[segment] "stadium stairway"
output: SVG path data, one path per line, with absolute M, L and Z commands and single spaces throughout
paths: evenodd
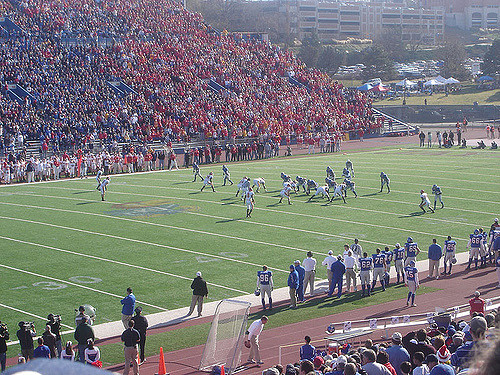
M 377 119 L 383 116 L 384 118 L 383 127 L 382 125 L 381 134 L 384 136 L 396 136 L 407 135 L 409 132 L 409 135 L 413 135 L 418 133 L 418 129 L 414 126 L 404 122 L 389 115 L 381 111 L 376 108 L 372 108 L 373 114 L 376 119 Z M 390 120 L 392 120 L 392 126 L 390 126 Z

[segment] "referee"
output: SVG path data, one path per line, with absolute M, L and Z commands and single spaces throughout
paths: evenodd
M 139 373 L 137 358 L 137 345 L 140 341 L 140 335 L 138 331 L 134 327 L 134 321 L 130 320 L 128 324 L 129 328 L 124 331 L 121 336 L 121 340 L 124 342 L 125 348 L 124 346 L 125 365 L 123 375 L 128 375 L 130 369 L 130 365 L 132 362 L 133 370 L 133 374 L 138 375 Z

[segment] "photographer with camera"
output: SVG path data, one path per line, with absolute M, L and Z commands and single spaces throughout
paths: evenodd
M 0 364 L 1 368 L 0 372 L 6 371 L 5 370 L 6 366 L 6 356 L 7 348 L 6 341 L 9 340 L 9 334 L 8 329 L 6 325 L 0 321 Z
M 36 331 L 33 322 L 28 322 L 22 321 L 18 323 L 19 329 L 16 333 L 21 349 L 22 355 L 27 361 L 33 359 L 34 347 L 33 339 L 36 335 Z
M 55 336 L 55 346 L 57 350 L 57 356 L 55 357 L 59 357 L 62 351 L 62 347 L 60 331 L 61 327 L 61 315 L 49 314 L 47 318 L 47 322 L 46 325 L 50 325 L 51 331 Z

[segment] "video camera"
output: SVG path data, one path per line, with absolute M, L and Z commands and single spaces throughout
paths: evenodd
M 47 318 L 49 322 L 51 322 L 53 324 L 57 323 L 61 323 L 61 315 L 55 314 L 49 314 Z
M 19 328 L 26 330 L 25 331 L 31 330 L 35 328 L 34 326 L 34 322 L 24 321 L 19 322 Z

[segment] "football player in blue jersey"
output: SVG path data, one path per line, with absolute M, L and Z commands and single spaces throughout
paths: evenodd
M 376 252 L 377 253 L 372 255 L 374 265 L 373 272 L 373 278 L 371 290 L 374 291 L 375 286 L 378 278 L 382 287 L 383 291 L 385 291 L 385 284 L 384 275 L 386 271 L 386 259 L 385 255 L 381 253 L 381 249 L 377 247 Z
M 289 182 L 291 180 L 290 176 L 286 174 L 283 172 L 281 172 L 280 176 L 282 179 L 284 183 Z
M 416 306 L 415 301 L 416 290 L 419 288 L 418 270 L 415 266 L 416 262 L 412 260 L 405 268 L 405 284 L 409 289 L 407 300 L 407 306 L 409 306 L 411 298 L 411 306 Z
M 198 175 L 202 181 L 204 179 L 200 173 L 200 169 L 197 163 L 195 162 L 194 161 L 192 165 L 193 171 L 193 173 L 194 177 L 193 182 L 195 182 L 197 177 Z
M 257 288 L 260 292 L 261 299 L 263 310 L 266 310 L 266 306 L 265 297 L 267 294 L 269 302 L 269 309 L 272 310 L 272 300 L 271 293 L 273 290 L 273 282 L 272 273 L 265 264 L 263 265 L 262 270 L 257 272 Z
M 331 167 L 329 166 L 327 166 L 326 171 L 326 177 L 329 178 L 333 180 L 335 180 L 335 173 Z
M 223 185 L 221 186 L 225 186 L 226 185 L 226 181 L 230 182 L 231 185 L 233 185 L 233 181 L 230 178 L 230 174 L 229 170 L 226 165 L 224 165 L 222 166 L 223 176 Z
M 308 179 L 306 184 L 307 188 L 306 190 L 306 194 L 309 195 L 311 190 L 315 191 L 318 188 L 318 184 L 314 180 L 310 179 Z
M 300 176 L 296 176 L 296 180 L 298 188 L 299 191 L 301 186 L 302 187 L 305 194 L 307 185 L 307 179 Z
M 442 200 L 442 192 L 441 188 L 437 185 L 435 183 L 432 187 L 432 192 L 434 195 L 434 210 L 436 210 L 436 204 L 438 200 L 441 204 L 441 208 L 444 208 L 444 204 Z
M 335 180 L 327 177 L 326 179 L 325 177 L 325 183 L 328 185 L 329 189 L 334 189 L 336 185 L 336 184 Z
M 355 182 L 349 179 L 345 179 L 344 182 L 344 183 L 346 187 L 345 191 L 345 195 L 347 198 L 347 190 L 351 190 L 354 193 L 355 197 L 356 198 L 357 198 L 357 194 L 355 188 Z
M 397 279 L 397 284 L 401 283 L 400 282 L 400 275 L 401 277 L 401 281 L 405 282 L 404 281 L 404 265 L 405 249 L 401 247 L 399 243 L 396 243 L 395 248 L 393 251 L 393 257 L 396 271 Z
M 381 183 L 381 187 L 380 192 L 384 191 L 383 190 L 384 185 L 387 186 L 388 193 L 390 193 L 390 180 L 388 176 L 383 172 L 381 172 L 380 175 Z
M 484 268 L 486 267 L 487 257 L 487 233 L 482 229 L 484 228 L 479 228 L 479 232 L 482 236 L 483 238 L 481 242 L 480 251 L 480 255 L 481 261 L 480 268 Z
M 392 252 L 388 246 L 387 245 L 382 253 L 385 255 L 386 259 L 386 271 L 390 274 L 391 267 L 394 256 L 393 252 Z
M 348 168 L 344 168 L 342 173 L 342 177 L 345 179 L 349 179 L 351 178 L 351 174 Z
M 354 177 L 353 164 L 348 158 L 346 162 L 346 167 L 350 172 L 352 176 L 353 177 Z
M 471 266 L 473 259 L 474 261 L 476 270 L 478 267 L 478 259 L 480 252 L 481 245 L 483 240 L 483 236 L 480 233 L 478 229 L 477 229 L 473 232 L 475 233 L 470 234 L 468 243 L 467 247 L 469 248 L 469 260 L 468 265 L 465 270 L 469 270 Z
M 416 257 L 420 252 L 420 250 L 417 243 L 413 241 L 412 237 L 408 237 L 404 247 L 405 249 L 405 261 L 404 263 L 405 267 L 408 266 L 410 261 L 412 260 L 416 262 Z
M 446 237 L 448 238 L 444 242 L 445 253 L 444 262 L 444 275 L 451 275 L 452 266 L 455 261 L 456 264 L 455 252 L 456 254 L 456 241 L 452 240 L 451 236 Z M 449 265 L 449 269 L 447 272 L 447 265 Z
M 360 259 L 359 258 L 360 277 L 362 289 L 362 297 L 366 296 L 370 296 L 371 292 L 371 271 L 373 268 L 373 258 L 368 256 L 368 255 L 365 251 Z

